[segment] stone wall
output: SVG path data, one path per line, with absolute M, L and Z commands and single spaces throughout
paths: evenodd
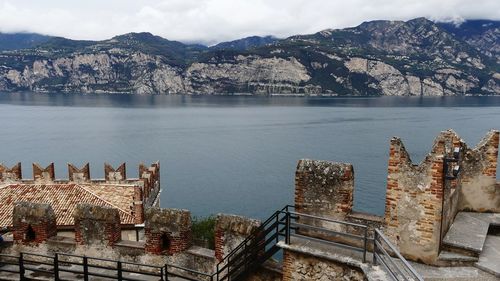
M 1 163 L 0 166 L 0 182 L 18 181 L 22 179 L 22 174 L 21 163 L 19 162 L 11 168 L 9 168 Z
M 500 212 L 500 189 L 496 185 L 497 165 L 499 141 L 499 132 L 493 129 L 483 138 L 475 148 L 470 149 L 464 144 L 464 149 L 462 161 L 460 163 L 462 169 L 460 173 L 460 185 L 461 183 L 459 209 L 464 210 L 482 212 Z
M 145 238 L 146 240 L 145 249 L 146 253 L 159 254 L 163 253 L 171 255 L 184 251 L 190 247 L 192 243 L 191 220 L 190 212 L 186 210 L 150 208 L 145 211 Z
M 47 167 L 43 168 L 38 164 L 37 163 L 33 163 L 33 178 L 35 182 L 42 182 L 40 183 L 52 182 L 55 180 L 55 176 L 54 163 L 50 163 Z
M 80 169 L 70 163 L 68 163 L 68 173 L 69 181 L 75 182 L 79 183 L 88 182 L 91 180 L 90 173 L 90 167 L 89 163 L 87 163 L 81 168 Z
M 340 220 L 344 220 L 351 211 L 353 204 L 354 176 L 353 165 L 345 163 L 338 163 L 326 161 L 302 159 L 298 163 L 295 178 L 295 207 L 297 212 L 322 217 Z M 332 224 L 317 220 L 301 217 L 299 222 L 341 231 L 342 226 L 338 224 Z
M 299 253 L 289 250 L 284 250 L 283 269 L 283 281 L 315 280 L 324 281 L 332 281 L 357 280 L 361 281 L 365 279 L 363 272 L 359 269 L 342 263 L 338 263 L 333 261 Z
M 117 209 L 85 204 L 81 204 L 77 206 L 74 214 L 73 214 L 75 222 L 75 240 L 78 245 L 101 245 L 114 246 L 121 238 L 120 217 Z
M 105 178 L 106 182 L 117 183 L 121 182 L 127 179 L 126 174 L 126 163 L 122 163 L 117 169 L 114 169 L 110 164 L 106 163 L 104 164 Z
M 35 204 L 27 202 L 17 202 L 14 207 L 13 212 L 13 234 L 14 242 L 18 244 L 38 244 L 46 242 L 48 238 L 55 236 L 57 234 L 56 225 L 56 217 L 52 208 L 49 204 Z
M 393 138 L 390 143 L 390 147 L 385 214 L 386 232 L 391 240 L 399 247 L 402 254 L 409 259 L 421 261 L 425 263 L 434 263 L 439 253 L 441 240 L 447 232 L 455 217 L 459 211 L 500 212 L 500 191 L 496 186 L 496 173 L 498 152 L 499 132 L 492 129 L 474 149 L 470 149 L 464 141 L 451 129 L 440 133 L 435 141 L 431 151 L 421 163 L 417 165 L 413 164 L 400 138 Z M 453 179 L 453 170 L 456 166 L 461 168 L 457 176 Z
M 388 170 L 385 213 L 386 233 L 399 248 L 404 256 L 413 260 L 420 260 L 430 264 L 436 259 L 439 252 L 439 246 L 443 196 L 443 170 L 445 147 L 445 142 L 441 134 L 436 140 L 430 154 L 418 165 L 413 165 L 409 156 L 400 138 L 391 138 L 390 145 L 389 166 Z
M 216 219 L 215 236 L 215 256 L 220 261 L 246 238 L 260 226 L 261 222 L 257 220 L 234 215 L 222 214 L 218 214 Z

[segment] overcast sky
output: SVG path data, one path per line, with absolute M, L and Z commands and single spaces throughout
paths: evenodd
M 0 32 L 13 32 L 26 31 L 67 37 L 74 39 L 106 39 L 118 34 L 146 31 L 169 39 L 187 42 L 198 42 L 208 44 L 236 39 L 253 35 L 274 35 L 278 37 L 286 37 L 291 35 L 312 33 L 328 28 L 340 28 L 357 25 L 364 21 L 378 19 L 405 20 L 423 16 L 434 20 L 459 21 L 463 19 L 500 19 L 500 0 L 318 0 L 161 0 L 155 1 L 141 0 L 0 0 Z

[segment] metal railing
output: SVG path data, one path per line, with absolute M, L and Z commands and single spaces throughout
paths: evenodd
M 306 214 L 294 212 L 289 212 L 288 217 L 287 224 L 289 228 L 286 233 L 286 243 L 290 245 L 290 237 L 297 237 L 329 244 L 360 252 L 362 253 L 362 261 L 366 263 L 366 256 L 368 248 L 368 227 L 364 225 L 342 221 Z
M 0 272 L 6 272 L 18 275 L 20 280 L 28 280 L 27 274 L 30 272 L 45 276 L 44 281 L 48 277 L 56 281 L 75 280 L 75 276 L 85 281 L 91 280 L 93 277 L 127 281 L 133 281 L 154 280 L 167 281 L 171 277 L 179 277 L 185 280 L 197 281 L 201 279 L 211 279 L 213 275 L 168 263 L 163 266 L 157 266 L 116 260 L 60 253 L 55 253 L 54 256 L 23 252 L 18 256 L 12 255 L 0 254 Z M 38 279 L 29 276 L 29 280 L 36 280 Z
M 394 280 L 406 280 L 410 281 L 414 280 L 421 281 L 425 281 L 415 270 L 408 262 L 399 252 L 395 247 L 383 234 L 380 230 L 374 228 L 374 239 L 373 260 L 373 264 L 376 265 L 381 264 L 386 270 Z

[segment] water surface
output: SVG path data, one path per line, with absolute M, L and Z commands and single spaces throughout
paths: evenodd
M 263 218 L 284 204 L 293 203 L 294 174 L 297 161 L 302 158 L 309 158 L 353 163 L 355 171 L 355 209 L 382 214 L 384 207 L 389 141 L 392 136 L 401 136 L 414 162 L 420 162 L 430 149 L 434 138 L 442 130 L 453 128 L 473 147 L 490 128 L 500 128 L 500 97 L 422 98 L 315 98 L 293 97 L 204 96 L 80 95 L 17 93 L 0 93 L 0 124 L 2 129 L 0 162 L 10 165 L 22 161 L 25 178 L 31 178 L 31 162 L 38 162 L 43 166 L 51 162 L 56 163 L 56 178 L 67 178 L 67 162 L 80 165 L 91 162 L 91 177 L 103 178 L 103 163 L 106 161 L 116 166 L 122 162 L 127 162 L 128 177 L 137 177 L 137 163 L 160 160 L 163 192 L 161 196 L 161 206 L 190 209 L 195 215 L 206 215 L 219 212 L 225 212 Z

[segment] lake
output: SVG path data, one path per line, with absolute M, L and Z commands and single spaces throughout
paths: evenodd
M 421 161 L 430 149 L 434 139 L 441 130 L 453 128 L 470 146 L 474 146 L 490 128 L 500 128 L 500 97 L 422 97 L 336 98 L 221 96 L 167 96 L 0 93 L 0 122 L 2 129 L 0 161 L 9 166 L 22 161 L 24 178 L 32 178 L 31 162 L 39 162 L 43 167 L 55 161 L 57 178 L 67 178 L 67 161 L 80 166 L 87 162 L 91 164 L 92 178 L 103 178 L 103 163 L 108 162 L 115 166 L 126 161 L 128 177 L 137 177 L 137 165 L 142 161 L 148 164 L 160 159 L 162 185 L 161 206 L 190 209 L 194 215 L 203 216 L 220 212 L 239 214 L 263 219 L 286 204 L 293 203 L 295 167 L 300 158 L 318 159 L 353 163 L 355 171 L 355 210 L 382 214 L 384 210 L 386 177 L 390 137 L 397 136 L 402 138 L 415 163 Z

